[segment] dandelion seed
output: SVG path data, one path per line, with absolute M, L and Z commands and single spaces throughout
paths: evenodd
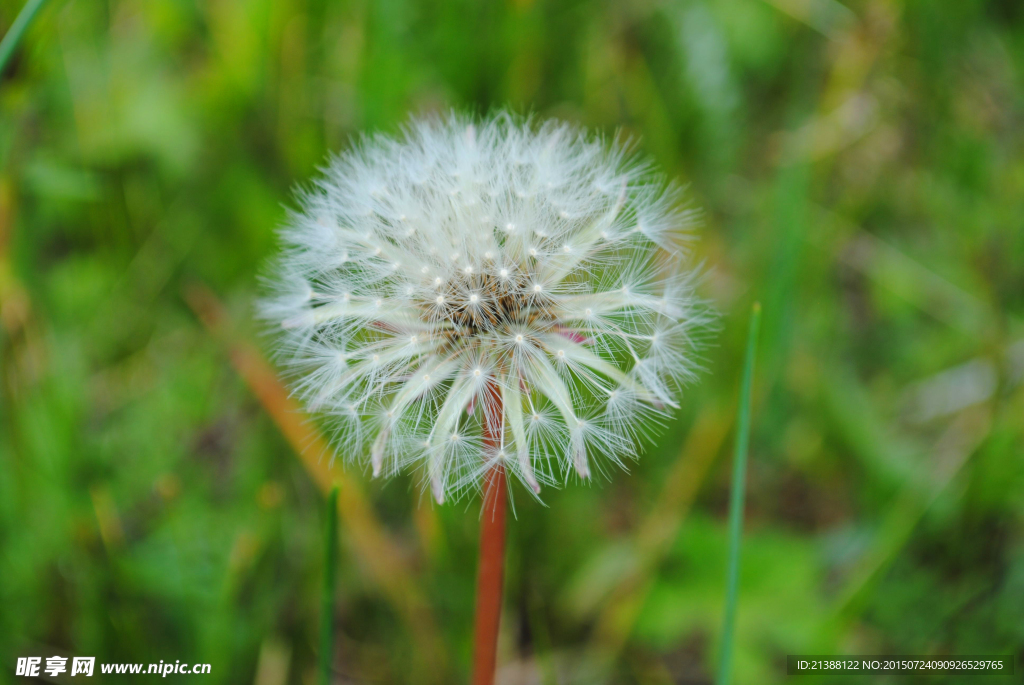
M 454 115 L 446 119 L 414 120 L 398 140 L 377 135 L 335 159 L 282 233 L 285 245 L 269 297 L 262 304 L 264 316 L 282 329 L 280 360 L 294 376 L 293 388 L 309 407 L 329 413 L 338 423 L 336 447 L 341 455 L 367 455 L 375 475 L 418 467 L 439 503 L 481 487 L 489 465 L 499 462 L 533 492 L 573 476 L 585 479 L 606 460 L 616 465 L 640 451 L 637 442 L 675 403 L 683 381 L 693 378 L 693 330 L 706 321 L 673 230 L 692 225 L 692 211 L 681 211 L 678 193 L 625 151 L 559 122 L 537 123 L 503 114 L 478 122 Z

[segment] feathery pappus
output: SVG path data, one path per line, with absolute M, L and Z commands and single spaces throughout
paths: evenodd
M 620 143 L 608 143 L 566 123 L 536 121 L 502 113 L 481 120 L 462 115 L 412 120 L 399 137 L 369 136 L 335 159 L 306 192 L 282 232 L 283 244 L 261 313 L 280 329 L 279 361 L 293 378 L 292 388 L 310 410 L 333 418 L 337 454 L 369 464 L 375 476 L 419 467 L 438 503 L 480 486 L 487 469 L 499 462 L 534 492 L 575 475 L 586 480 L 607 461 L 620 466 L 637 455 L 643 438 L 676 406 L 680 387 L 695 371 L 694 335 L 707 321 L 706 309 L 693 293 L 694 277 L 683 248 L 697 214 L 681 203 L 681 193 Z

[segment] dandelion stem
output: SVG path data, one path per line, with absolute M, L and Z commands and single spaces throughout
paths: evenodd
M 497 641 L 499 630 L 503 588 L 507 500 L 505 470 L 503 464 L 497 463 L 488 471 L 485 481 L 481 522 L 474 639 L 473 685 L 493 685 L 497 658 Z M 484 420 L 484 450 L 497 449 L 501 429 Z M 489 387 L 491 406 L 496 408 L 492 415 L 501 416 L 501 394 L 493 387 Z
M 319 663 L 320 685 L 327 685 L 331 682 L 333 647 L 334 643 L 333 626 L 333 619 L 337 550 L 338 486 L 334 485 L 329 494 L 326 513 L 324 560 L 324 575 L 321 600 L 320 655 Z
M 0 74 L 2 72 L 25 32 L 46 0 L 27 0 L 13 23 L 0 43 Z
M 760 303 L 754 303 L 752 312 L 740 393 L 729 512 L 729 556 L 727 576 L 727 589 L 719 667 L 715 685 L 729 685 L 732 671 L 732 658 L 737 601 L 742 529 L 745 494 L 747 455 L 749 438 L 751 391 L 761 309 Z

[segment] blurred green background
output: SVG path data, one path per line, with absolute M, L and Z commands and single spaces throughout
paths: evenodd
M 747 318 L 753 300 L 762 300 L 765 314 L 756 382 L 735 683 L 783 683 L 786 654 L 1015 654 L 1024 658 L 1024 8 L 1018 0 L 755 0 L 603 1 L 49 0 L 0 79 L 0 682 L 13 682 L 16 656 L 91 655 L 104 662 L 208 661 L 208 683 L 312 683 L 316 661 L 323 505 L 308 424 L 275 402 L 275 389 L 246 344 L 267 353 L 268 341 L 252 321 L 252 304 L 293 188 L 362 131 L 396 132 L 409 113 L 508 107 L 631 135 L 707 212 L 694 258 L 707 264 L 702 291 L 722 314 L 720 332 L 706 350 L 706 371 L 667 430 L 629 474 L 545 494 L 545 508 L 516 491 L 500 649 L 500 684 L 708 683 L 716 660 L 724 595 L 730 446 Z M 338 683 L 459 683 L 469 669 L 478 503 L 433 506 L 410 476 L 380 483 L 351 470 L 343 490 L 370 503 L 343 512 L 335 661 Z M 10 26 L 22 3 L 0 0 L 0 31 Z M 915 682 L 878 675 L 837 682 Z

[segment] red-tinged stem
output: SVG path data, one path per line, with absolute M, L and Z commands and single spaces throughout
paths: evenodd
M 502 464 L 496 463 L 488 472 L 485 478 L 483 506 L 481 521 L 479 561 L 477 585 L 472 685 L 494 685 L 497 657 L 497 647 L 503 591 L 503 586 L 507 499 L 505 470 Z M 492 453 L 499 448 L 501 419 L 491 422 L 484 420 L 484 451 Z M 502 412 L 500 393 L 495 390 L 490 393 L 491 406 L 496 408 L 491 417 L 500 417 Z

